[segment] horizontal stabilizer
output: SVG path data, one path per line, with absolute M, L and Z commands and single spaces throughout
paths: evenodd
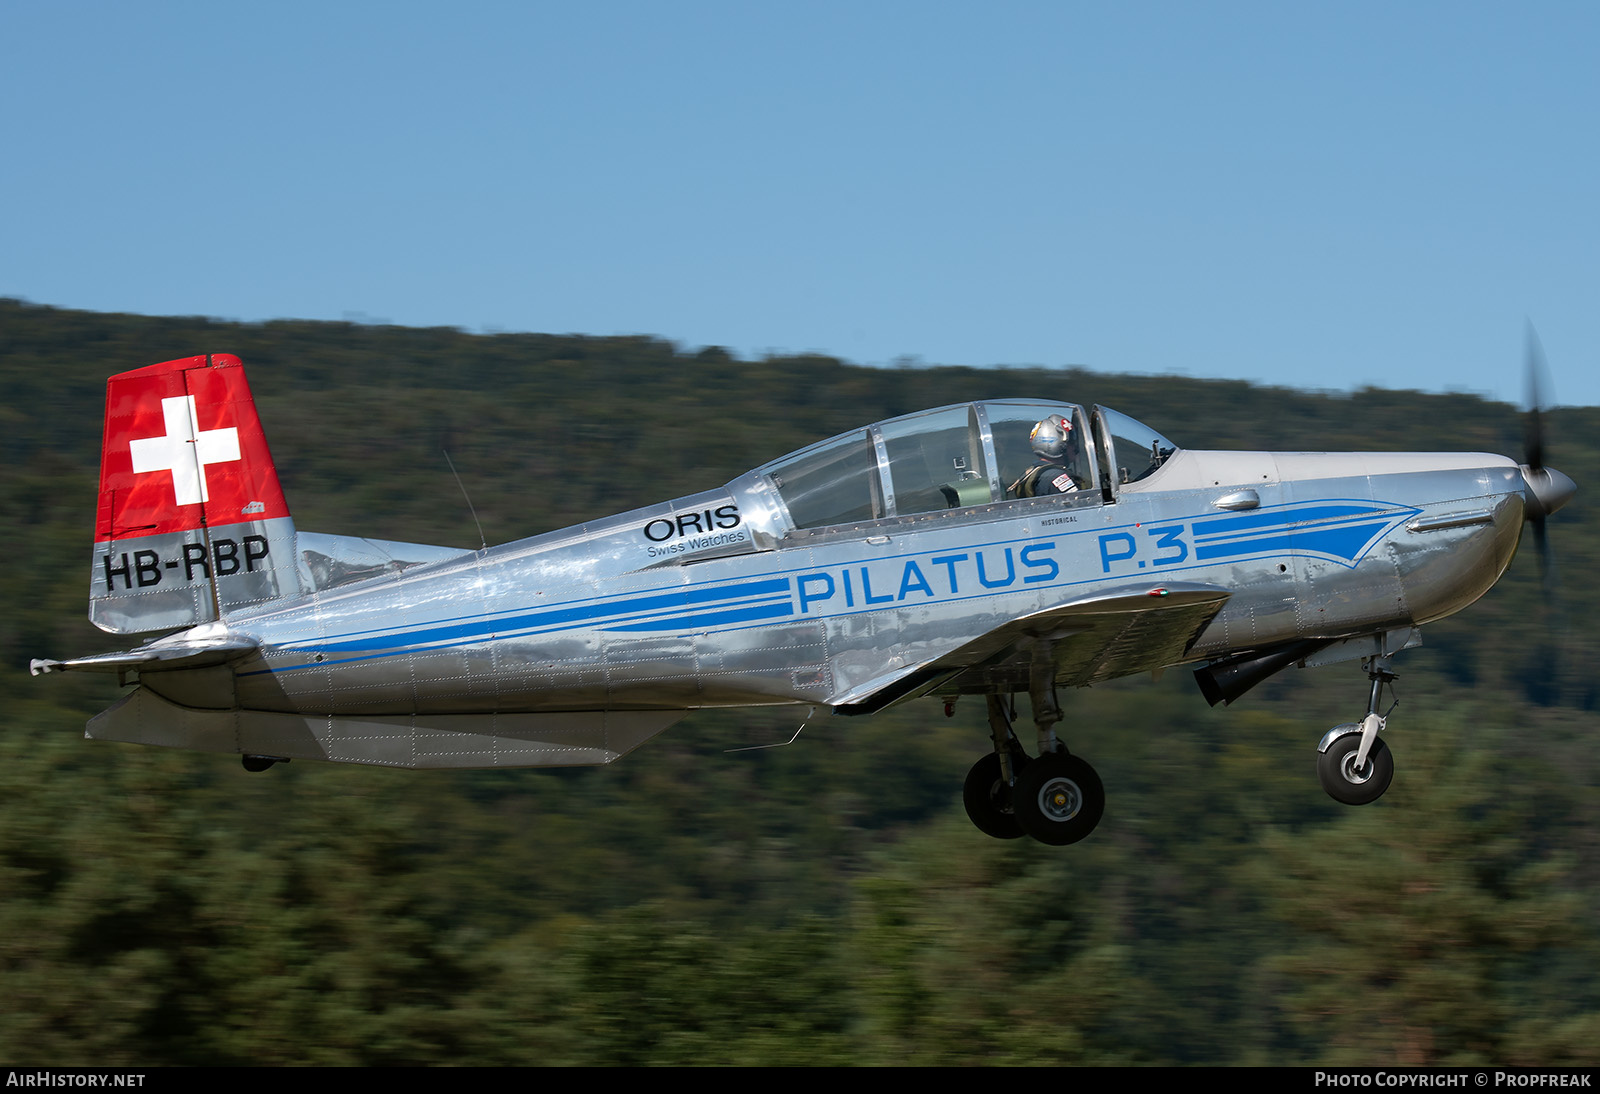
M 170 670 L 202 668 L 225 664 L 249 654 L 258 648 L 258 643 L 251 637 L 232 632 L 217 624 L 207 624 L 125 651 L 99 654 L 63 661 L 35 659 L 30 662 L 30 670 L 33 675 L 59 671 L 89 671 L 123 673 L 136 670 Z

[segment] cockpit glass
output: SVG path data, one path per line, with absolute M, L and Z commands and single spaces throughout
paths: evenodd
M 796 528 L 812 528 L 867 520 L 886 515 L 874 448 L 866 431 L 858 430 L 812 446 L 764 468 L 783 499 Z
M 930 512 L 990 501 L 988 479 L 982 474 L 983 456 L 980 437 L 972 422 L 973 412 L 967 405 L 945 408 L 882 423 L 879 427 L 888 461 L 894 514 L 901 515 Z
M 1117 484 L 1122 485 L 1140 481 L 1157 471 L 1177 449 L 1177 445 L 1159 433 L 1126 415 L 1104 407 L 1097 407 L 1096 412 L 1105 430 L 1109 433 L 1115 467 L 1113 471 Z
M 1053 415 L 1065 417 L 1073 426 L 1060 462 L 1066 469 L 1078 489 L 1086 489 L 1092 484 L 1091 461 L 1088 456 L 1086 429 L 1081 412 L 1071 404 L 1024 401 L 1000 401 L 984 404 L 999 468 L 999 483 L 1006 498 L 1028 497 L 1024 483 L 1031 470 L 1043 462 L 1033 448 L 1032 435 L 1035 427 L 1043 420 Z
M 1026 400 L 999 400 L 950 406 L 893 419 L 816 444 L 756 470 L 752 475 L 766 477 L 778 494 L 792 529 L 815 529 L 892 517 L 907 517 L 978 506 L 1053 492 L 1098 494 L 1094 465 L 1089 455 L 1087 419 L 1074 404 Z M 1036 425 L 1054 415 L 1070 423 L 1062 451 L 1051 461 L 1042 461 L 1029 440 Z M 1017 484 L 1042 464 L 1051 474 L 1054 490 L 1019 488 Z

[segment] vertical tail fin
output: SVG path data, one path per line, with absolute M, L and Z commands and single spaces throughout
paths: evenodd
M 215 620 L 234 608 L 299 592 L 295 558 L 295 531 L 239 358 L 220 354 L 175 360 L 112 376 L 108 385 L 89 617 L 101 629 L 118 633 L 177 628 Z

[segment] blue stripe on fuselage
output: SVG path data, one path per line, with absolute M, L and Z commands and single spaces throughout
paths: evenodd
M 560 628 L 564 625 L 605 622 L 613 619 L 680 611 L 721 601 L 789 594 L 791 581 L 784 577 L 710 588 L 683 589 L 597 604 L 591 603 L 488 619 L 477 617 L 463 623 L 342 640 L 310 643 L 292 648 L 318 652 L 369 651 L 424 644 L 450 643 L 512 632 L 526 633 Z

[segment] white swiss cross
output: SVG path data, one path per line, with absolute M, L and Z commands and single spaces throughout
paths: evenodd
M 166 435 L 130 441 L 133 469 L 136 473 L 170 471 L 177 505 L 199 504 L 209 500 L 204 468 L 210 464 L 238 461 L 241 457 L 237 429 L 233 427 L 197 432 L 195 400 L 193 395 L 161 399 Z

